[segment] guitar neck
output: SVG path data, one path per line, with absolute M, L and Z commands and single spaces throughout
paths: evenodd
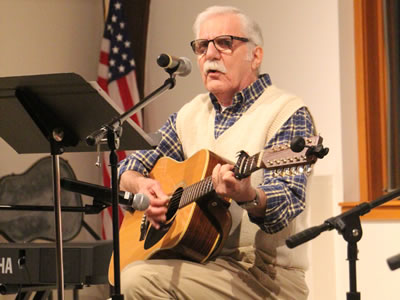
M 211 176 L 209 176 L 200 181 L 185 188 L 182 192 L 180 201 L 179 208 L 181 208 L 192 203 L 198 199 L 215 190 L 213 185 Z M 263 151 L 253 156 L 249 157 L 245 164 L 242 166 L 248 175 L 251 173 L 262 168 L 262 162 L 261 160 Z
M 321 158 L 327 154 L 328 149 L 324 149 L 322 146 L 322 138 L 318 136 L 306 138 L 304 143 L 308 147 L 298 152 L 293 152 L 290 147 L 290 144 L 279 144 L 269 149 L 265 149 L 258 153 L 252 156 L 248 156 L 243 150 L 239 154 L 239 158 L 234 169 L 236 179 L 242 179 L 249 176 L 254 172 L 260 169 L 273 170 L 283 170 L 290 167 L 294 168 L 315 163 L 317 159 L 317 154 L 322 155 Z M 214 190 L 211 175 L 198 182 L 189 186 L 184 189 L 179 190 L 179 198 L 180 196 L 179 209 L 191 203 Z M 308 152 L 310 147 L 315 149 L 309 153 Z M 301 169 L 297 172 L 303 172 Z M 314 147 L 318 145 L 319 147 Z

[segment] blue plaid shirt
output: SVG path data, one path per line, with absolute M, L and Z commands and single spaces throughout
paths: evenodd
M 264 191 L 267 197 L 267 209 L 263 218 L 256 218 L 249 215 L 250 219 L 255 223 L 259 225 L 262 230 L 269 233 L 275 233 L 281 230 L 287 226 L 289 222 L 303 211 L 305 207 L 305 192 L 307 180 L 307 176 L 303 174 L 279 177 L 274 177 L 272 170 L 264 170 L 264 181 L 259 187 Z M 177 161 L 183 161 L 184 157 L 181 143 L 176 131 L 176 112 L 169 117 L 169 118 L 160 131 L 162 135 L 161 141 L 154 150 L 142 150 L 136 151 L 120 163 L 119 175 L 128 170 L 133 170 L 147 176 L 160 157 L 167 156 Z M 210 98 L 216 112 L 215 121 L 215 129 L 214 134 L 216 139 L 226 130 L 236 122 L 258 98 L 271 83 L 270 78 L 268 74 L 263 74 L 252 84 L 235 95 L 231 106 L 222 110 L 215 96 L 210 92 Z M 302 107 L 291 116 L 277 132 L 273 138 L 266 145 L 266 149 L 278 144 L 287 143 L 295 136 L 301 136 L 305 137 L 314 135 L 314 128 L 311 116 L 306 108 Z

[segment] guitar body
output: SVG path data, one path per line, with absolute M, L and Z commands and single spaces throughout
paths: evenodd
M 143 240 L 140 240 L 142 222 L 145 212 L 137 211 L 130 213 L 126 213 L 120 229 L 120 264 L 121 270 L 127 265 L 135 261 L 148 259 L 167 258 L 178 258 L 187 259 L 199 262 L 204 262 L 219 251 L 223 245 L 231 227 L 231 216 L 229 212 L 229 200 L 218 198 L 215 192 L 211 192 L 192 203 L 171 212 L 167 213 L 167 222 L 158 231 L 150 225 L 147 229 Z M 162 158 L 158 161 L 149 176 L 159 181 L 164 192 L 169 195 L 176 194 L 181 189 L 196 183 L 211 175 L 214 167 L 217 163 L 227 163 L 221 158 L 207 150 L 201 150 L 185 161 L 178 162 L 166 157 Z M 114 262 L 112 256 L 109 268 L 109 280 L 113 285 L 114 279 Z

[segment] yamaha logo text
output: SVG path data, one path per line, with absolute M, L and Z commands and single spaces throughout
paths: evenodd
M 0 257 L 0 274 L 13 274 L 12 264 L 12 260 L 11 257 Z

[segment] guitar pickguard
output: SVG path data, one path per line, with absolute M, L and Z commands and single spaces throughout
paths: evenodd
M 173 223 L 173 219 L 172 222 L 165 224 L 161 225 L 159 229 L 156 229 L 152 226 L 151 225 L 146 236 L 144 244 L 144 249 L 149 249 L 159 242 L 162 238 L 166 235 Z

